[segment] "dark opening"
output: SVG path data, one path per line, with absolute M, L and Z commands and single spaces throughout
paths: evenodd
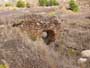
M 90 19 L 90 16 L 89 16 L 87 17 L 86 18 L 86 19 Z
M 23 24 L 22 23 L 22 22 L 18 23 L 15 23 L 11 26 L 13 27 L 17 27 Z
M 42 37 L 45 43 L 48 45 L 52 42 L 55 42 L 55 32 L 52 30 L 44 30 L 42 34 Z

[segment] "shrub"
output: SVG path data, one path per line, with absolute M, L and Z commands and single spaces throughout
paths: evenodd
M 79 11 L 79 7 L 76 2 L 75 0 L 70 0 L 69 3 L 70 9 L 75 12 L 78 12 Z
M 46 0 L 39 0 L 39 5 L 42 6 L 46 6 L 48 3 L 48 1 Z
M 55 0 L 39 0 L 39 5 L 42 6 L 55 6 L 60 4 Z
M 68 48 L 67 51 L 66 51 L 68 56 L 74 57 L 78 55 L 79 55 L 79 51 L 76 50 L 72 48 Z
M 26 7 L 26 2 L 23 0 L 18 0 L 16 4 L 16 7 L 22 8 Z
M 55 0 L 49 0 L 48 5 L 49 6 L 55 6 L 60 4 Z
M 28 8 L 30 8 L 30 5 L 27 1 L 26 6 Z
M 0 64 L 0 68 L 6 68 L 6 66 L 2 64 Z
M 8 2 L 6 3 L 5 4 L 6 7 L 12 6 L 12 3 Z

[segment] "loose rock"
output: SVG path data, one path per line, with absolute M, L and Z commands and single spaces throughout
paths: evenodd
M 85 50 L 81 52 L 81 55 L 84 57 L 88 57 L 89 59 L 90 55 L 90 50 Z

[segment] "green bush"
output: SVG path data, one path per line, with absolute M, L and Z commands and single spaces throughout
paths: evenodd
M 39 0 L 39 5 L 42 6 L 46 6 L 48 4 L 48 0 Z
M 12 5 L 12 3 L 8 2 L 6 4 L 5 2 L 5 7 L 13 6 Z
M 26 2 L 23 0 L 18 0 L 16 4 L 16 7 L 22 8 L 26 7 Z
M 39 5 L 42 6 L 55 6 L 60 4 L 55 0 L 39 0 Z
M 0 64 L 0 68 L 6 68 L 6 66 L 2 64 Z
M 26 5 L 27 8 L 30 8 L 30 3 L 27 2 Z
M 49 0 L 48 5 L 49 6 L 55 6 L 60 4 L 55 0 Z
M 79 7 L 75 0 L 70 0 L 69 3 L 70 9 L 75 12 L 78 12 L 79 11 Z

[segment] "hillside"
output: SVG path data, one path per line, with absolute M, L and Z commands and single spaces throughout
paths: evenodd
M 90 68 L 90 55 L 89 57 L 81 55 L 84 50 L 90 50 L 90 0 L 78 0 L 78 4 L 80 5 L 80 12 L 75 13 L 69 10 L 59 6 L 53 7 L 39 7 L 23 8 L 16 10 L 1 10 L 0 13 L 0 67 L 2 68 L 3 64 L 5 67 L 4 66 L 3 68 Z M 88 52 L 88 56 L 90 53 L 90 52 Z

